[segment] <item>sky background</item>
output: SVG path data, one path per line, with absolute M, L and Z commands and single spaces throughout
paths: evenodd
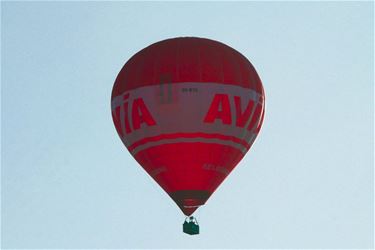
M 374 4 L 370 2 L 179 2 L 57 2 L 1 2 L 1 133 L 1 237 L 2 248 L 373 248 L 374 205 L 373 134 L 374 110 L 373 94 L 374 74 Z M 177 36 L 193 36 L 210 38 L 227 44 L 244 54 L 255 66 L 263 82 L 266 94 L 266 115 L 261 132 L 251 150 L 197 214 L 202 234 L 193 237 L 182 233 L 183 214 L 173 202 L 132 158 L 117 136 L 110 114 L 110 96 L 114 80 L 124 63 L 137 51 L 157 41 Z

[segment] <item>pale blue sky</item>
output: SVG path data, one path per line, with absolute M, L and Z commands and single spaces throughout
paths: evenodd
M 2 176 L 1 180 L 2 208 L 2 248 L 372 248 L 374 231 L 373 110 L 374 56 L 374 4 L 370 2 L 244 2 L 237 3 L 107 2 L 1 2 L 1 33 Z M 252 149 L 197 215 L 201 226 L 201 235 L 192 237 L 182 233 L 183 213 L 137 164 L 121 143 L 113 126 L 110 113 L 110 94 L 115 77 L 125 62 L 137 51 L 154 42 L 177 36 L 191 36 L 206 37 L 226 43 L 241 52 L 254 64 L 264 83 L 267 109 L 263 128 Z

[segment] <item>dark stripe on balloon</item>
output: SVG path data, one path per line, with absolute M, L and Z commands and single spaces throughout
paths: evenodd
M 249 150 L 250 146 L 248 145 L 243 145 L 243 143 L 239 143 L 232 140 L 228 138 L 224 138 L 228 136 L 219 135 L 218 137 L 212 137 L 212 135 L 205 136 L 203 133 L 195 133 L 198 134 L 203 134 L 203 137 L 195 135 L 189 135 L 189 137 L 186 136 L 184 137 L 176 135 L 168 135 L 163 137 L 155 138 L 150 138 L 150 140 L 146 140 L 141 143 L 137 145 L 133 146 L 134 144 L 127 148 L 134 155 L 141 151 L 151 147 L 167 144 L 182 143 L 201 143 L 218 144 L 227 146 L 235 148 L 240 151 L 244 154 Z M 144 139 L 149 139 L 148 137 Z M 237 140 L 242 141 L 237 138 Z
M 195 138 L 178 138 L 174 139 L 165 139 L 160 141 L 154 142 L 150 142 L 146 144 L 142 145 L 131 151 L 131 154 L 134 155 L 144 150 L 149 148 L 168 144 L 187 143 L 195 143 L 214 144 L 221 145 L 231 147 L 239 151 L 244 155 L 244 154 L 249 150 L 244 147 L 238 144 L 229 141 L 225 141 L 217 139 Z
M 128 147 L 128 150 L 132 150 L 139 146 L 144 144 L 148 142 L 152 142 L 161 140 L 166 139 L 187 138 L 203 138 L 212 139 L 212 138 L 229 141 L 232 141 L 238 144 L 240 144 L 244 147 L 248 149 L 250 148 L 250 145 L 245 141 L 233 136 L 229 136 L 220 134 L 212 134 L 197 132 L 195 133 L 183 133 L 163 134 L 159 135 L 142 139 L 134 143 Z

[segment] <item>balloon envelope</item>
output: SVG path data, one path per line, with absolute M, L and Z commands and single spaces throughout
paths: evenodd
M 203 205 L 216 189 L 244 156 L 253 143 L 261 127 L 264 114 L 265 103 L 264 92 L 261 81 L 252 64 L 241 54 L 225 44 L 204 38 L 184 37 L 161 41 L 147 47 L 134 55 L 123 67 L 117 77 L 113 87 L 111 104 L 113 121 L 120 138 L 129 151 L 144 169 L 169 195 L 187 216 L 191 215 L 199 206 Z

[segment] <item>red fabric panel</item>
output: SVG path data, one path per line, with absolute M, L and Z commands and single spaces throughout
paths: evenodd
M 166 192 L 170 193 L 183 190 L 197 190 L 206 191 L 212 194 L 220 184 L 233 169 L 242 158 L 244 156 L 242 152 L 232 147 L 211 143 L 175 143 L 171 144 L 166 144 L 153 147 L 141 151 L 134 156 L 139 163 Z M 181 201 L 176 201 L 177 205 L 181 206 Z M 224 151 L 228 153 L 225 154 L 221 153 Z M 198 205 L 203 205 L 205 201 L 203 203 Z
M 142 86 L 155 85 L 160 84 L 160 78 L 164 75 L 170 76 L 172 83 L 189 82 L 213 82 L 240 86 L 253 89 L 261 94 L 261 81 L 254 68 L 248 60 L 241 54 L 232 48 L 226 45 L 216 41 L 203 38 L 187 37 L 169 39 L 158 42 L 147 47 L 134 55 L 125 65 L 120 72 L 117 78 L 113 89 L 112 96 L 117 96 L 125 92 Z

